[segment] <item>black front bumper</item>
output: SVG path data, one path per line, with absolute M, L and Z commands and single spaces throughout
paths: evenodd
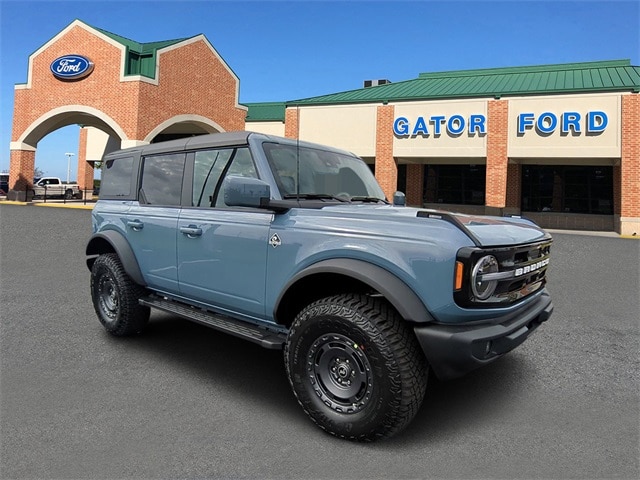
M 415 327 L 416 336 L 433 370 L 439 379 L 450 379 L 461 376 L 472 370 L 492 362 L 521 344 L 536 328 L 550 317 L 553 311 L 553 306 L 550 296 L 545 291 L 531 304 L 504 317 L 473 325 L 433 325 Z

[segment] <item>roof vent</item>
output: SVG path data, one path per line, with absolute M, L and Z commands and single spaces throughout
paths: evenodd
M 389 80 L 385 79 L 379 79 L 377 80 L 365 80 L 364 83 L 364 88 L 366 88 L 374 86 L 378 86 L 392 83 Z

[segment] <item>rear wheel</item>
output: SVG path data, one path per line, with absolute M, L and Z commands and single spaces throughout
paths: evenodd
M 72 199 L 73 197 L 73 191 L 71 189 L 67 189 L 64 194 L 64 198 L 68 200 Z
M 99 320 L 108 332 L 116 336 L 125 336 L 140 332 L 148 322 L 150 309 L 139 304 L 139 299 L 144 296 L 146 292 L 144 288 L 134 282 L 125 271 L 116 253 L 102 254 L 96 259 L 92 267 L 91 278 L 91 293 L 93 304 Z
M 339 437 L 355 440 L 368 441 L 392 436 L 408 425 L 419 409 L 426 389 L 427 365 L 413 332 L 386 302 L 362 295 L 340 295 L 320 300 L 303 309 L 293 322 L 285 349 L 285 360 L 290 383 L 300 404 L 313 421 L 324 430 Z

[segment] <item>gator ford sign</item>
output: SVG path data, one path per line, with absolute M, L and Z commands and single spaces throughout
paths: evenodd
M 535 130 L 538 134 L 545 135 L 551 134 L 559 128 L 562 134 L 569 134 L 572 130 L 574 134 L 579 134 L 584 131 L 592 135 L 602 133 L 606 128 L 608 124 L 608 117 L 606 113 L 602 111 L 590 111 L 585 114 L 575 111 L 570 111 L 559 113 L 547 111 L 537 115 L 529 112 L 525 113 L 520 113 L 517 118 L 517 127 L 518 135 L 523 135 L 529 130 Z
M 584 113 L 571 111 L 556 113 L 548 111 L 539 114 L 531 113 L 520 113 L 517 117 L 517 132 L 520 137 L 529 131 L 533 131 L 542 136 L 546 136 L 559 129 L 563 135 L 571 133 L 580 134 L 584 132 L 588 135 L 596 135 L 604 132 L 608 124 L 608 115 L 603 111 L 591 111 Z M 393 131 L 395 136 L 404 138 L 421 136 L 425 137 L 432 136 L 437 137 L 446 132 L 449 136 L 456 137 L 466 133 L 470 136 L 478 134 L 483 135 L 487 133 L 486 125 L 488 120 L 484 114 L 472 114 L 468 116 L 455 114 L 448 116 L 444 115 L 418 116 L 413 119 L 403 116 L 396 117 L 393 124 Z
M 88 58 L 80 55 L 66 55 L 56 59 L 51 63 L 50 68 L 51 71 L 55 77 L 64 80 L 76 80 L 81 79 L 89 75 L 93 71 L 94 65 Z
M 429 117 L 419 116 L 413 120 L 403 116 L 398 117 L 394 120 L 393 127 L 394 134 L 399 137 L 415 137 L 419 135 L 424 136 L 434 135 L 436 137 L 441 135 L 444 131 L 451 136 L 457 136 L 462 134 L 466 131 L 469 135 L 482 134 L 486 134 L 486 116 L 481 114 L 472 114 L 467 117 L 457 114 L 448 116 L 444 115 L 434 115 Z

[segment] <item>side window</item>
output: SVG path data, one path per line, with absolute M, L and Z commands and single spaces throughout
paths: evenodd
M 201 207 L 226 207 L 224 201 L 223 180 L 226 175 L 239 175 L 257 178 L 257 174 L 248 148 L 229 148 L 195 152 L 192 206 Z
M 151 156 L 145 157 L 143 161 L 142 178 L 140 192 L 140 202 L 153 205 L 180 205 L 181 201 L 182 184 L 185 161 L 185 153 L 170 154 Z
M 131 178 L 133 174 L 133 157 L 128 157 L 124 158 L 114 159 L 105 162 L 103 166 L 101 178 L 100 192 L 102 197 L 129 197 L 131 194 Z
M 49 179 L 48 182 L 49 185 L 59 185 L 60 183 L 59 179 L 55 178 L 51 178 L 53 179 Z
M 195 153 L 192 206 L 201 207 L 209 207 L 213 205 L 213 199 L 215 191 L 223 172 L 229 161 L 234 151 L 233 149 L 220 149 L 216 150 L 199 151 Z

